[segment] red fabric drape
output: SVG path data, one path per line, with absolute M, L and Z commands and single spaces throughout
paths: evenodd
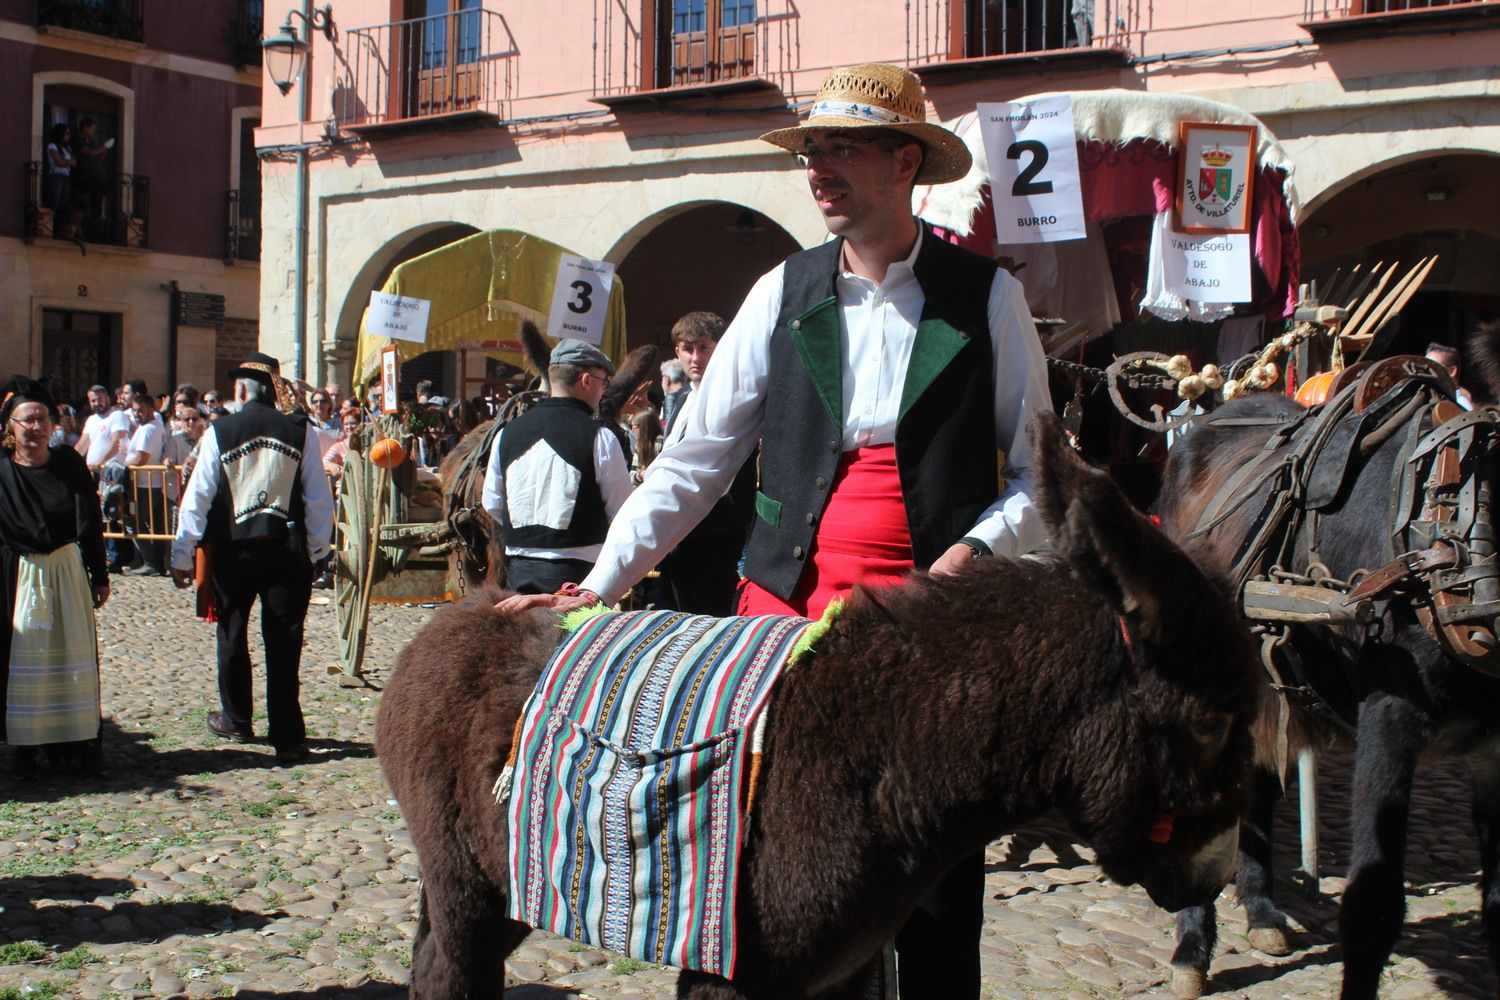
M 793 614 L 818 619 L 833 598 L 847 593 L 856 583 L 879 584 L 900 581 L 913 567 L 910 537 L 893 444 L 858 449 L 844 453 L 836 472 L 829 501 L 815 535 L 807 567 L 790 601 L 784 601 L 748 580 L 741 596 L 739 612 L 746 615 Z

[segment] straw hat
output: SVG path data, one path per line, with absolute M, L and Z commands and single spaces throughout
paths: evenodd
M 896 131 L 912 136 L 925 146 L 925 158 L 915 181 L 926 185 L 957 181 L 968 172 L 973 158 L 961 139 L 947 128 L 927 122 L 921 81 L 914 73 L 894 65 L 875 63 L 850 66 L 834 71 L 823 84 L 805 122 L 800 126 L 770 131 L 760 138 L 797 154 L 804 150 L 809 129 L 834 129 L 852 131 L 868 128 Z

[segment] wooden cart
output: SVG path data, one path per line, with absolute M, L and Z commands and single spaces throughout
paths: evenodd
M 396 439 L 409 457 L 414 451 L 412 434 L 395 416 L 383 416 L 362 429 L 348 450 L 338 491 L 334 561 L 340 656 L 330 671 L 341 675 L 341 683 L 360 685 L 369 612 L 372 603 L 434 603 L 460 598 L 464 584 L 450 557 L 470 521 L 488 516 L 479 508 L 462 506 L 445 514 L 443 485 L 419 470 L 410 457 L 393 469 L 382 469 L 369 460 L 369 448 L 382 438 Z M 399 265 L 381 291 L 429 302 L 429 322 L 421 341 L 376 336 L 361 324 L 354 381 L 361 385 L 379 377 L 381 350 L 394 346 L 400 362 L 430 351 L 459 351 L 461 371 L 467 370 L 469 353 L 525 366 L 519 330 L 528 321 L 545 330 L 561 268 L 571 251 L 541 238 L 509 229 L 478 233 Z M 605 310 L 601 349 L 615 358 L 624 356 L 626 340 L 622 283 L 614 278 L 606 295 L 593 300 Z

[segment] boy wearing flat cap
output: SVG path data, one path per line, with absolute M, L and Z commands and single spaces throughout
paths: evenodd
M 505 586 L 522 594 L 552 594 L 569 581 L 577 581 L 590 573 L 611 521 L 631 491 L 630 470 L 617 436 L 594 416 L 614 365 L 598 348 L 581 340 L 563 339 L 550 353 L 548 373 L 551 394 L 508 423 L 498 434 L 492 448 L 483 491 L 483 507 L 502 528 L 506 546 Z

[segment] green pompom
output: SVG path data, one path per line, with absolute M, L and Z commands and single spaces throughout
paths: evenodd
M 596 604 L 576 609 L 561 616 L 557 627 L 571 634 L 588 621 L 602 614 L 610 613 L 611 609 L 603 604 Z
M 844 599 L 835 597 L 830 601 L 820 619 L 811 625 L 807 629 L 794 645 L 789 664 L 797 664 L 804 656 L 816 653 L 814 645 L 830 631 L 844 607 Z

